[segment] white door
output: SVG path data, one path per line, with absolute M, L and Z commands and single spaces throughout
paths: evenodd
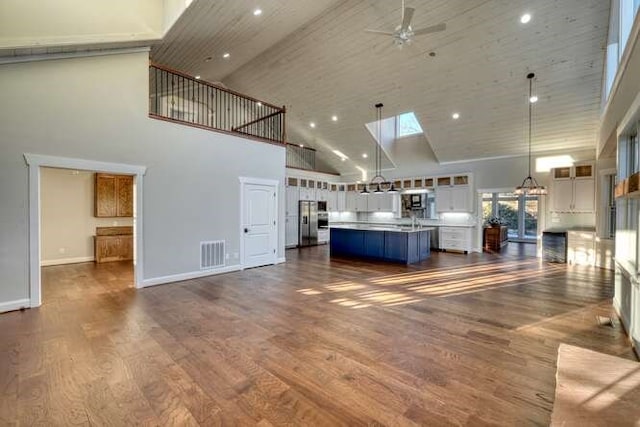
M 277 203 L 277 184 L 259 184 L 244 182 L 243 189 L 242 234 L 243 238 L 243 267 L 248 268 L 276 263 L 277 241 L 276 207 Z

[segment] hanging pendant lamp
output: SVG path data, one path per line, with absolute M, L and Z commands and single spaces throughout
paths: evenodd
M 369 186 L 376 189 L 372 192 L 375 194 L 380 194 L 384 193 L 383 186 L 389 186 L 387 192 L 392 193 L 396 193 L 398 192 L 393 183 L 390 183 L 382 176 L 381 171 L 382 156 L 380 142 L 382 139 L 382 112 L 383 104 L 380 103 L 375 104 L 376 112 L 376 136 L 377 138 L 375 150 L 375 175 L 371 180 Z M 365 195 L 364 190 L 361 193 Z M 366 191 L 366 184 L 365 189 Z
M 531 170 L 531 166 L 532 162 L 531 157 L 532 129 L 532 120 L 533 104 L 537 101 L 537 97 L 534 97 L 532 87 L 535 76 L 534 73 L 530 73 L 526 76 L 529 81 L 529 94 L 528 101 L 529 105 L 528 118 L 528 174 L 520 186 L 516 187 L 514 194 L 519 195 L 547 195 L 547 190 L 545 187 L 538 184 L 535 178 L 532 177 Z

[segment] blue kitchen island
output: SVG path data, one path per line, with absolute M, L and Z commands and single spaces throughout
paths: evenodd
M 339 225 L 330 227 L 330 256 L 339 256 L 358 257 L 410 264 L 420 262 L 430 256 L 430 234 L 435 228 L 399 228 L 370 225 Z

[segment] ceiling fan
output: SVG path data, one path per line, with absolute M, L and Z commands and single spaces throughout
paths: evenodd
M 444 31 L 447 25 L 443 23 L 429 27 L 414 30 L 411 26 L 411 22 L 415 9 L 410 7 L 405 7 L 405 1 L 402 0 L 402 23 L 392 32 L 367 29 L 365 31 L 369 33 L 390 36 L 392 36 L 394 44 L 400 47 L 411 42 L 414 36 L 423 35 Z

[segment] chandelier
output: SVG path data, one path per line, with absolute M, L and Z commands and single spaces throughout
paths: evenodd
M 531 166 L 532 162 L 531 157 L 532 129 L 532 122 L 533 104 L 539 99 L 533 95 L 533 80 L 535 77 L 535 73 L 530 73 L 526 76 L 529 81 L 529 94 L 528 103 L 529 107 L 528 114 L 528 175 L 523 181 L 521 185 L 516 187 L 514 193 L 518 195 L 547 195 L 547 190 L 545 187 L 538 184 L 535 178 L 532 177 L 531 170 Z
M 387 193 L 397 193 L 398 191 L 395 187 L 394 183 L 391 183 L 385 179 L 381 172 L 382 160 L 381 144 L 382 138 L 382 112 L 383 104 L 380 103 L 375 104 L 376 112 L 376 136 L 377 138 L 375 150 L 375 175 L 371 180 L 369 184 L 370 188 L 375 188 L 372 192 L 374 194 L 380 194 L 385 192 L 384 187 L 388 187 Z M 367 195 L 371 193 L 367 188 L 366 183 L 360 194 Z

